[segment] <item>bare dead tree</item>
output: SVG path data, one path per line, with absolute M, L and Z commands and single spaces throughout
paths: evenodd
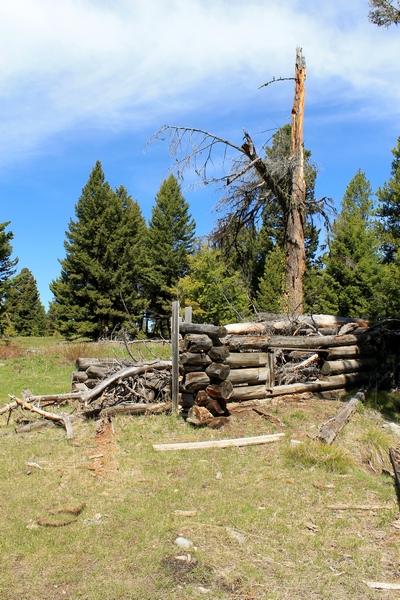
M 261 212 L 266 203 L 273 198 L 279 203 L 283 215 L 284 229 L 284 243 L 286 258 L 285 292 L 286 304 L 285 308 L 290 314 L 297 315 L 302 313 L 303 303 L 303 277 L 305 269 L 305 249 L 304 236 L 306 190 L 304 171 L 303 125 L 306 67 L 301 48 L 297 48 L 295 68 L 295 92 L 292 113 L 292 129 L 291 150 L 289 156 L 260 156 L 260 152 L 265 151 L 266 143 L 258 151 L 248 132 L 244 130 L 242 144 L 237 144 L 204 130 L 196 128 L 166 125 L 155 134 L 152 139 L 163 140 L 168 136 L 171 157 L 176 157 L 175 170 L 181 178 L 186 169 L 193 169 L 201 182 L 206 185 L 212 184 L 222 186 L 229 189 L 217 204 L 217 210 L 226 214 L 219 221 L 219 228 L 229 228 L 232 222 L 243 226 L 254 220 Z M 294 78 L 281 78 L 273 81 L 280 81 Z M 224 174 L 219 175 L 221 167 Z

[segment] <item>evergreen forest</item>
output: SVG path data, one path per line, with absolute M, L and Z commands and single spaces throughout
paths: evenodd
M 13 257 L 13 235 L 11 222 L 0 223 L 0 327 L 2 336 L 37 336 L 57 334 L 68 340 L 82 338 L 95 340 L 125 335 L 130 337 L 169 336 L 171 301 L 179 299 L 181 306 L 193 306 L 193 321 L 218 325 L 254 318 L 255 314 L 264 312 L 285 313 L 285 250 L 283 242 L 283 212 L 280 204 L 271 197 L 246 221 L 230 219 L 228 223 L 220 221 L 209 235 L 201 239 L 196 236 L 196 225 L 178 179 L 173 173 L 164 180 L 156 194 L 149 223 L 143 217 L 139 201 L 132 198 L 123 184 L 114 191 L 107 181 L 101 162 L 97 160 L 75 205 L 75 216 L 69 221 L 65 235 L 65 257 L 60 259 L 60 275 L 50 283 L 53 299 L 47 312 L 41 303 L 34 274 L 24 266 L 18 273 L 18 259 Z M 325 313 L 347 317 L 367 318 L 372 322 L 400 315 L 400 136 L 394 149 L 389 179 L 374 191 L 366 174 L 360 170 L 354 173 L 337 210 L 318 210 L 314 192 L 317 173 L 309 150 L 305 150 L 306 208 L 304 231 L 306 250 L 306 268 L 304 276 L 304 313 Z M 277 131 L 266 151 L 265 160 L 287 153 L 290 125 Z

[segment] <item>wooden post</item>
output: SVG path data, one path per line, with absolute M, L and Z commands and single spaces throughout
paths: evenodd
M 192 308 L 191 306 L 189 307 L 185 307 L 184 322 L 187 323 L 192 323 Z
M 173 414 L 177 415 L 179 411 L 179 307 L 179 301 L 174 301 L 172 304 L 172 325 L 171 330 L 172 352 L 172 384 L 171 388 L 172 410 Z

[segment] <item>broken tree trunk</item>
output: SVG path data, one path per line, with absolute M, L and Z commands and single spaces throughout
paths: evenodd
M 316 438 L 318 440 L 330 445 L 337 436 L 340 431 L 349 420 L 357 409 L 359 402 L 364 402 L 367 388 L 363 386 L 349 401 L 337 414 L 337 415 L 326 422 L 322 425 Z

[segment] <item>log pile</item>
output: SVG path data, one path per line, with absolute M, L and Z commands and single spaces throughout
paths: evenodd
M 145 365 L 128 360 L 85 358 L 77 358 L 76 363 L 76 370 L 72 376 L 72 392 L 81 394 L 80 401 L 87 406 L 90 402 L 92 411 L 107 411 L 137 413 L 144 412 L 143 407 L 170 401 L 171 378 L 170 369 L 172 365 L 168 362 L 160 363 L 162 368 L 155 364 L 150 363 Z M 136 405 L 130 409 L 129 405 Z
M 322 392 L 326 390 L 343 389 L 361 384 L 371 378 L 377 366 L 376 351 L 377 332 L 368 329 L 367 323 L 358 319 L 346 319 L 319 315 L 312 318 L 303 316 L 298 323 L 294 324 L 284 319 L 255 323 L 228 324 L 225 328 L 184 323 L 180 325 L 180 332 L 184 338 L 181 343 L 180 364 L 180 401 L 188 420 L 198 425 L 211 422 L 212 417 L 228 416 L 229 412 L 227 406 L 228 402 L 251 400 L 305 392 Z M 281 335 L 282 331 L 292 333 L 296 324 L 296 335 Z M 198 406 L 206 410 L 199 411 Z

